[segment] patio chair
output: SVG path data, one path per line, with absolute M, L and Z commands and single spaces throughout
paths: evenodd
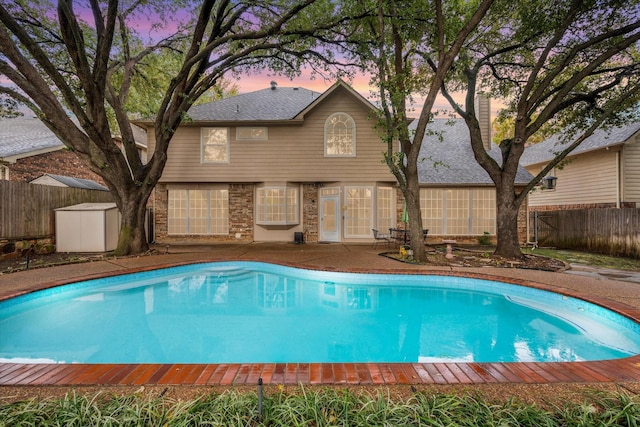
M 380 241 L 385 241 L 387 246 L 388 247 L 389 247 L 390 239 L 390 235 L 388 234 L 381 233 L 376 229 L 372 229 L 372 230 L 374 237 L 374 241 L 372 247 L 375 248 Z

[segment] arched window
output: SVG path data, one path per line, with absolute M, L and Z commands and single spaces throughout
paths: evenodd
M 335 113 L 328 117 L 325 123 L 325 156 L 348 157 L 352 157 L 356 155 L 356 129 L 354 120 L 348 115 L 344 113 Z

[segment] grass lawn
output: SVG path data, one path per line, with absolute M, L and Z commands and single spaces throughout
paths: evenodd
M 611 256 L 584 252 L 568 250 L 563 250 L 543 248 L 532 249 L 527 247 L 522 253 L 545 256 L 561 260 L 570 264 L 574 263 L 588 265 L 598 267 L 630 271 L 640 271 L 640 260 L 628 258 Z

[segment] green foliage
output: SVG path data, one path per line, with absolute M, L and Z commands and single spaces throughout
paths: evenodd
M 483 234 L 477 237 L 478 244 L 483 245 L 489 245 L 493 242 L 491 242 L 491 237 L 490 233 L 485 231 Z
M 290 394 L 280 387 L 274 391 L 265 393 L 262 415 L 257 413 L 258 399 L 256 393 L 232 390 L 200 396 L 190 400 L 180 400 L 164 397 L 146 397 L 138 395 L 118 396 L 99 394 L 92 396 L 69 394 L 60 399 L 34 399 L 0 406 L 0 426 L 34 425 L 41 426 L 82 426 L 95 425 L 124 426 L 180 426 L 213 425 L 236 426 L 371 426 L 376 425 L 399 426 L 427 425 L 432 426 L 590 426 L 598 425 L 617 426 L 635 426 L 640 418 L 640 404 L 637 398 L 621 390 L 614 392 L 586 392 L 581 400 L 567 401 L 547 409 L 512 398 L 504 402 L 493 401 L 480 394 L 465 393 L 457 394 L 429 393 L 417 392 L 406 398 L 392 397 L 386 389 L 356 392 L 345 389 L 299 387 Z
M 0 93 L 0 118 L 8 118 L 15 117 L 23 115 L 23 113 L 19 111 L 19 105 L 17 100 L 6 95 Z

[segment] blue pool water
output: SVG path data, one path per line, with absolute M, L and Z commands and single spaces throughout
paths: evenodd
M 620 358 L 640 353 L 640 327 L 630 320 L 598 306 L 557 294 L 498 282 L 442 276 L 340 273 L 302 270 L 256 262 L 222 262 L 185 266 L 89 281 L 37 292 L 0 303 L 0 362 L 172 363 L 349 362 L 424 362 L 447 361 L 477 362 L 522 361 L 576 361 Z

